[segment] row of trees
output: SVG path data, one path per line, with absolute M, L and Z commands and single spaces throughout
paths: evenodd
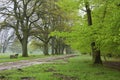
M 8 27 L 14 29 L 15 33 L 16 36 L 20 43 L 22 47 L 22 55 L 23 57 L 27 57 L 28 55 L 28 50 L 27 46 L 30 39 L 31 41 L 31 36 L 36 38 L 42 41 L 43 45 L 43 51 L 45 55 L 48 55 L 48 45 L 50 44 L 52 48 L 52 54 L 63 54 L 64 50 L 64 48 L 70 48 L 64 42 L 64 38 L 61 38 L 56 36 L 52 36 L 48 35 L 53 31 L 58 30 L 58 31 L 62 31 L 67 29 L 67 25 L 66 21 L 68 21 L 67 17 L 65 15 L 56 3 L 56 0 L 21 0 L 6 0 L 6 3 L 5 1 L 1 1 L 1 6 L 0 11 L 1 17 L 3 21 L 1 24 L 1 28 Z
M 43 50 L 44 54 L 46 55 L 50 54 L 48 53 L 49 45 L 51 46 L 52 54 L 63 54 L 65 47 L 68 54 L 69 53 L 70 47 L 69 45 L 73 46 L 71 47 L 78 50 L 82 52 L 91 53 L 92 55 L 94 64 L 102 64 L 102 62 L 100 56 L 102 52 L 102 55 L 107 55 L 105 54 L 110 53 L 118 55 L 120 50 L 120 45 L 119 47 L 120 41 L 120 30 L 119 25 L 120 27 L 119 21 L 120 17 L 119 15 L 120 13 L 119 8 L 120 10 L 120 5 L 119 0 L 68 0 L 7 0 L 2 6 L 0 9 L 0 13 L 3 19 L 4 19 L 2 23 L 1 22 L 1 27 L 10 27 L 14 29 L 16 35 L 22 46 L 22 56 L 27 57 L 28 55 L 27 45 L 29 41 L 27 40 L 31 40 L 31 36 L 33 36 L 42 42 Z
M 120 45 L 120 25 L 118 21 L 120 20 L 119 15 L 120 13 L 119 8 L 120 10 L 119 2 L 120 0 L 69 0 L 63 0 L 65 1 L 60 1 L 60 6 L 62 3 L 62 9 L 72 13 L 74 14 L 75 21 L 72 30 L 72 32 L 68 34 L 69 33 L 64 33 L 64 31 L 61 35 L 58 31 L 58 35 L 60 36 L 64 36 L 68 37 L 67 42 L 72 45 L 72 47 L 76 49 L 81 51 L 82 52 L 91 53 L 93 57 L 93 63 L 96 64 L 102 64 L 101 58 L 100 57 L 102 52 L 102 55 L 106 55 L 108 53 L 112 54 L 119 55 L 120 48 L 119 43 Z M 81 16 L 75 16 L 76 12 L 76 11 L 78 11 L 77 13 L 81 15 Z M 77 10 L 73 12 L 73 9 L 75 10 Z M 64 2 L 68 2 L 68 4 L 66 3 Z M 73 5 L 72 7 L 69 5 Z M 82 15 L 81 14 L 82 12 Z

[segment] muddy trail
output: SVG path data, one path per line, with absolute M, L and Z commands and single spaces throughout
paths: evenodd
M 118 61 L 107 61 L 103 63 L 104 66 L 110 68 L 115 69 L 119 71 L 120 71 L 120 62 Z
M 62 60 L 67 61 L 67 59 L 72 57 L 79 56 L 76 54 L 70 54 L 68 55 L 56 56 L 52 56 L 45 58 L 40 58 L 29 60 L 22 60 L 14 62 L 8 62 L 0 63 L 0 71 L 3 70 L 8 70 L 18 68 L 18 69 L 21 68 L 30 66 L 38 64 L 49 63 L 53 62 L 57 60 Z
M 79 55 L 75 54 L 70 54 L 68 55 L 54 56 L 52 56 L 44 58 L 40 58 L 28 60 L 23 60 L 12 62 L 8 62 L 0 63 L 0 71 L 5 70 L 16 69 L 17 67 L 17 69 L 30 66 L 38 64 L 49 63 L 54 63 L 54 61 L 59 60 L 64 60 L 62 61 L 67 62 L 68 58 L 74 57 Z M 110 61 L 105 61 L 107 62 L 103 62 L 103 65 L 106 67 L 118 70 L 120 71 L 120 62 Z

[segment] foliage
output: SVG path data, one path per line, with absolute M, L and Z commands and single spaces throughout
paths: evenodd
M 11 44 L 9 48 L 10 48 L 10 50 L 14 53 L 21 53 L 22 52 L 21 45 L 17 38 L 16 38 L 12 44 Z
M 119 4 L 115 2 L 117 1 L 113 1 L 111 0 L 109 1 L 105 1 L 101 4 L 100 5 L 100 6 L 95 8 L 93 12 L 94 29 L 93 30 L 97 29 L 95 30 L 97 31 L 93 31 L 96 33 L 96 36 L 95 36 L 97 44 L 99 44 L 102 52 L 104 53 L 108 53 L 119 54 L 120 49 L 118 48 L 120 47 L 119 44 L 120 44 L 119 39 L 120 41 L 119 35 L 120 37 L 119 33 L 120 33 L 119 31 L 120 27 L 119 27 L 120 25 L 118 21 L 120 20 L 120 15 L 119 17 L 120 12 L 119 9 L 120 7 L 116 5 Z
M 120 26 L 119 22 L 120 18 L 119 13 L 120 15 L 119 6 L 119 1 L 113 0 L 108 0 L 110 1 L 104 0 L 105 1 L 101 0 L 77 0 L 76 2 L 72 2 L 75 0 L 69 1 L 71 0 L 67 0 L 63 1 L 60 1 L 60 6 L 62 6 L 62 9 L 69 13 L 69 12 L 73 14 L 76 14 L 76 12 L 73 12 L 73 9 L 77 11 L 79 6 L 80 11 L 79 15 L 74 15 L 74 21 L 73 23 L 71 32 L 59 32 L 57 31 L 52 33 L 51 35 L 57 35 L 62 37 L 66 37 L 66 41 L 67 43 L 72 45 L 72 47 L 82 52 L 91 52 L 91 42 L 95 41 L 97 46 L 97 48 L 99 48 L 103 54 L 112 53 L 119 54 L 120 48 L 119 43 L 120 45 Z M 92 16 L 93 24 L 92 26 L 88 26 L 87 24 L 85 11 L 84 6 L 85 6 L 85 2 L 89 2 L 90 3 L 90 7 L 92 11 Z M 65 1 L 68 1 L 68 3 L 65 3 Z M 76 4 L 77 7 L 74 6 Z M 71 5 L 73 6 L 69 6 L 70 5 Z M 81 14 L 82 12 L 82 16 Z M 69 15 L 71 14 L 67 14 Z
M 42 50 L 43 48 L 43 43 L 41 41 L 37 40 L 34 40 L 30 41 L 30 42 L 28 46 L 30 50 L 30 52 L 32 52 L 38 49 Z

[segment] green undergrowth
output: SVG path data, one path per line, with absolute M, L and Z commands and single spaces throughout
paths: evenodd
M 0 72 L 0 76 L 2 76 L 6 78 L 8 80 L 21 80 L 21 77 L 32 77 L 36 80 L 120 80 L 120 72 L 116 70 L 108 68 L 101 66 L 93 66 L 91 62 L 91 57 L 87 56 L 80 56 L 72 58 L 71 58 L 65 62 L 61 60 L 59 61 L 57 61 L 53 63 L 49 63 L 37 65 L 29 67 L 24 68 L 22 69 L 18 69 L 2 71 Z

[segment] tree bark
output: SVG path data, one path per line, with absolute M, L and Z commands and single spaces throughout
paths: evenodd
M 60 54 L 64 54 L 64 48 L 65 48 L 63 43 L 62 45 L 61 43 L 60 50 Z
M 24 33 L 22 40 L 22 44 L 21 42 L 22 46 L 22 57 L 28 57 L 28 52 L 27 48 L 28 40 L 27 42 L 28 38 L 27 33 Z
M 100 55 L 101 57 L 100 52 L 100 50 L 96 50 L 94 55 L 95 55 L 94 65 L 95 64 L 102 64 L 102 61 Z
M 91 26 L 92 24 L 92 19 L 91 14 L 91 10 L 89 6 L 89 3 L 87 2 L 86 1 L 85 6 L 87 14 L 87 21 L 88 19 L 87 23 L 88 21 L 88 26 Z
M 62 38 L 56 38 L 54 41 L 54 48 L 55 54 L 60 55 L 60 54 L 64 54 L 64 47 L 65 49 L 64 44 Z
M 92 58 L 94 62 L 95 59 L 95 49 L 96 51 L 95 46 L 95 42 L 93 42 L 91 43 L 91 47 L 92 53 L 91 51 L 92 54 Z
M 52 42 L 51 47 L 51 54 L 54 55 L 55 55 L 55 39 L 54 36 L 51 40 L 51 44 Z
M 48 43 L 44 43 L 44 47 L 43 51 L 44 55 L 49 55 L 48 50 Z

